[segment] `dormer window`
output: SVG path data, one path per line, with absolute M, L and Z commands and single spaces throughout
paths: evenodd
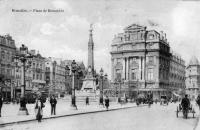
M 149 37 L 150 40 L 154 39 L 154 34 L 150 34 Z

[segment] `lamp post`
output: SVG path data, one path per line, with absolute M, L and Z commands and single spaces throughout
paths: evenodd
M 20 106 L 19 113 L 17 114 L 22 115 L 28 115 L 28 111 L 26 107 L 27 102 L 26 99 L 25 95 L 26 87 L 25 73 L 26 69 L 27 68 L 31 66 L 31 61 L 33 57 L 29 52 L 28 54 L 28 49 L 23 43 L 22 46 L 20 48 L 20 53 L 15 56 L 14 58 L 15 62 L 19 63 L 18 62 L 19 60 L 22 64 L 23 70 L 23 75 L 22 73 L 23 77 L 22 80 L 21 93 Z
M 66 91 L 70 89 L 67 88 L 69 87 L 68 82 L 68 78 L 70 70 L 69 66 L 67 65 L 66 64 L 65 71 L 65 83 Z
M 74 83 L 75 85 L 75 78 L 74 80 L 75 76 L 75 74 L 77 67 L 77 65 L 74 59 L 71 64 L 72 78 L 72 97 L 70 98 L 72 98 L 71 102 L 72 100 L 71 105 L 72 107 L 76 109 L 77 109 L 76 102 L 76 100 L 75 97 L 76 99 L 75 94 L 75 88 Z
M 124 82 L 124 79 L 123 78 L 118 80 L 119 84 L 119 89 L 118 102 L 121 102 L 121 86 Z
M 101 68 L 100 72 L 100 76 L 102 83 L 100 89 L 100 97 L 99 104 L 102 105 L 103 105 L 103 69 Z

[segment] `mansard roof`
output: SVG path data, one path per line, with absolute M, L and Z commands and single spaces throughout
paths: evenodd
M 133 31 L 146 30 L 146 27 L 145 26 L 141 26 L 137 24 L 132 24 L 123 29 L 126 31 Z
M 199 65 L 199 63 L 198 59 L 194 56 L 193 55 L 190 61 L 188 66 L 193 65 Z

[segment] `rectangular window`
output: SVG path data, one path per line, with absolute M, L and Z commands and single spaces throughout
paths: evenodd
M 152 64 L 154 63 L 154 61 L 153 56 L 149 56 L 148 58 L 148 62 Z
M 153 80 L 153 68 L 148 68 L 147 77 L 148 80 Z
M 131 78 L 132 80 L 136 80 L 137 78 L 137 71 L 138 73 L 137 69 L 132 69 Z
M 121 80 L 121 71 L 122 70 L 118 69 L 116 71 L 116 78 L 117 80 Z

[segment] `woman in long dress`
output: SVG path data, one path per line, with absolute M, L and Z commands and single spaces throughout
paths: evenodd
M 40 97 L 36 102 L 35 110 L 36 114 L 36 120 L 38 120 L 38 122 L 42 122 L 41 121 L 43 114 L 43 109 L 44 105 L 41 100 Z

